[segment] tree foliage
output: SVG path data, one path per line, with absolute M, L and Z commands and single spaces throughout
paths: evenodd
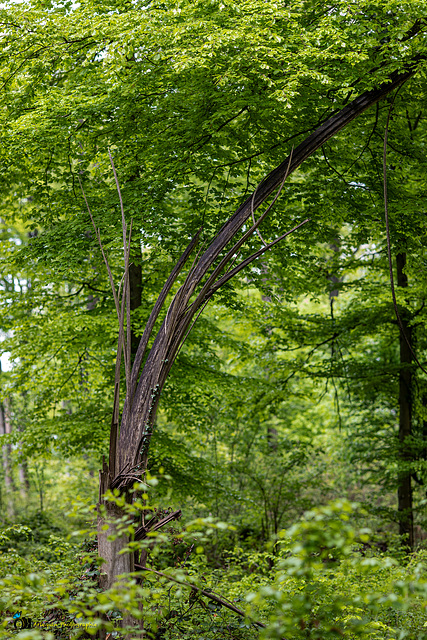
M 81 180 L 116 283 L 122 279 L 121 215 L 108 155 L 109 148 L 119 175 L 127 225 L 134 221 L 130 253 L 137 289 L 131 312 L 133 345 L 138 342 L 159 292 L 179 256 L 200 228 L 200 253 L 246 201 L 245 232 L 251 223 L 251 197 L 255 210 L 266 194 L 268 177 L 280 185 L 284 166 L 292 170 L 272 210 L 241 248 L 240 261 L 305 219 L 311 222 L 251 265 L 217 293 L 194 326 L 178 356 L 162 393 L 148 464 L 152 474 L 171 476 L 168 482 L 158 484 L 152 510 L 137 507 L 133 517 L 162 513 L 168 505 L 211 530 L 203 544 L 192 541 L 193 525 L 178 525 L 168 533 L 140 546 L 149 553 L 151 567 L 170 577 L 132 578 L 127 593 L 133 608 L 142 599 L 148 628 L 167 637 L 257 637 L 253 621 L 262 619 L 264 637 L 423 638 L 425 586 L 415 557 L 406 566 L 394 536 L 403 508 L 396 509 L 396 490 L 409 479 L 419 545 L 425 530 L 426 378 L 413 359 L 404 363 L 390 287 L 390 267 L 394 271 L 398 311 L 418 361 L 425 363 L 425 239 L 426 33 L 425 3 L 420 0 L 291 1 L 117 2 L 23 2 L 1 8 L 0 148 L 1 248 L 0 310 L 3 351 L 10 353 L 13 369 L 1 374 L 4 459 L 0 503 L 5 532 L 0 540 L 4 573 L 16 563 L 15 575 L 3 578 L 3 608 L 24 607 L 39 617 L 60 600 L 58 620 L 93 616 L 112 633 L 115 615 L 128 603 L 119 588 L 100 594 L 85 579 L 97 577 L 93 559 L 88 560 L 84 580 L 60 538 L 66 531 L 54 517 L 77 492 L 87 502 L 95 500 L 93 471 L 108 452 L 118 328 L 107 274 L 79 185 Z M 207 597 L 177 586 L 172 578 L 216 590 L 248 613 L 238 620 Z M 402 438 L 402 377 L 410 372 L 410 433 Z M 388 264 L 384 208 L 384 179 L 388 187 L 392 264 Z M 154 336 L 165 318 L 168 305 L 186 279 L 183 272 L 173 286 L 153 331 Z M 336 129 L 315 144 L 312 137 L 333 122 Z M 24 541 L 26 526 L 40 533 L 40 541 Z M 212 517 L 232 523 L 236 530 L 213 525 Z M 365 510 L 353 510 L 344 499 L 362 501 Z M 384 177 L 384 129 L 389 124 Z M 56 557 L 50 578 L 39 577 Z M 372 530 L 369 542 L 360 531 L 368 523 Z M 33 561 L 38 575 L 28 576 Z M 381 548 L 396 560 L 382 558 Z

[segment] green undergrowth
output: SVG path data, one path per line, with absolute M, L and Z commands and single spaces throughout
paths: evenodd
M 126 576 L 110 590 L 102 592 L 98 587 L 99 561 L 92 529 L 75 532 L 66 539 L 52 534 L 45 543 L 46 553 L 20 554 L 14 545 L 31 535 L 30 527 L 17 525 L 3 529 L 0 540 L 0 606 L 2 613 L 0 637 L 21 640 L 52 640 L 56 638 L 92 638 L 104 627 L 110 640 L 123 638 L 124 619 L 128 614 L 137 620 L 144 619 L 144 638 L 155 640 L 206 640 L 297 639 L 362 638 L 368 640 L 415 640 L 427 638 L 427 551 L 421 551 L 408 557 L 398 559 L 378 553 L 369 546 L 370 532 L 354 525 L 359 506 L 341 500 L 306 513 L 291 529 L 281 531 L 266 551 L 251 552 L 235 544 L 233 526 L 208 517 L 186 522 L 179 521 L 142 541 L 132 541 L 134 528 L 130 520 L 155 508 L 148 499 L 149 491 L 155 484 L 150 485 L 135 486 L 141 497 L 128 506 L 120 527 L 130 535 L 129 552 L 148 551 L 147 570 Z M 230 548 L 224 552 L 222 568 L 212 566 L 207 551 L 216 535 L 230 536 Z M 122 498 L 111 493 L 109 499 L 123 505 Z M 93 521 L 93 511 L 87 508 L 88 523 Z M 129 627 L 129 637 L 138 637 Z

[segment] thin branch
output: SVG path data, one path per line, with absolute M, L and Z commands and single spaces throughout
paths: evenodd
M 123 291 L 120 305 L 119 328 L 119 340 L 120 348 L 123 352 L 125 370 L 126 374 L 128 369 L 127 346 L 127 343 L 125 335 L 125 313 L 127 297 L 128 284 L 129 276 L 128 271 L 125 271 L 124 276 Z
M 253 193 L 251 201 L 251 215 L 253 223 L 254 226 L 255 224 L 255 219 L 253 203 L 260 183 L 259 183 Z M 261 241 L 264 246 L 267 244 L 264 240 L 259 229 L 257 228 L 256 227 L 256 232 Z
M 176 354 L 175 358 L 177 358 L 181 350 L 183 345 L 187 339 L 196 322 L 204 310 L 209 301 L 209 298 L 202 306 L 193 321 L 190 327 L 182 340 L 178 350 Z
M 120 281 L 118 289 L 118 298 L 120 299 L 121 292 L 121 288 L 124 282 L 125 278 L 125 272 L 124 272 Z
M 117 294 L 111 269 L 105 252 L 103 246 L 99 229 L 96 225 L 84 191 L 80 176 L 78 176 L 80 186 L 90 217 L 106 267 L 114 300 L 119 323 L 119 332 L 115 368 L 115 373 L 113 407 L 112 418 L 110 428 L 109 467 L 111 473 L 114 478 L 115 472 L 115 464 L 119 425 L 120 385 L 120 380 L 121 358 L 123 352 L 126 376 L 126 385 L 128 390 L 130 387 L 130 356 L 128 355 L 130 340 L 126 343 L 124 333 L 124 306 L 126 299 L 129 299 L 129 295 L 125 295 L 129 292 L 128 279 L 129 249 L 126 243 L 126 226 L 124 229 L 124 243 L 125 261 L 124 288 L 121 303 L 120 302 L 120 294 L 121 282 L 119 286 L 119 291 Z M 124 214 L 121 194 L 113 162 L 112 161 L 113 170 L 116 180 L 122 212 L 122 226 L 124 219 Z M 131 322 L 127 313 L 127 323 Z M 130 235 L 129 237 L 129 247 L 130 245 Z M 130 231 L 132 230 L 132 223 Z
M 131 337 L 130 314 L 130 298 L 129 265 L 130 249 L 132 226 L 132 219 L 130 225 L 129 238 L 127 238 L 127 227 L 124 210 L 123 200 L 116 170 L 110 149 L 108 147 L 108 152 L 114 176 L 120 203 L 122 225 L 123 243 L 124 259 L 125 279 L 123 289 L 123 295 L 121 308 L 120 321 L 121 325 L 119 329 L 123 335 L 123 351 L 125 368 L 126 382 L 126 387 L 130 393 L 131 377 Z M 125 320 L 124 316 L 126 313 L 126 338 L 125 335 Z
M 126 300 L 126 349 L 125 364 L 126 388 L 130 394 L 131 392 L 131 328 L 130 291 L 129 263 L 130 253 L 130 248 L 133 220 L 131 219 L 129 232 L 128 243 L 125 258 L 125 286 L 123 294 Z
M 184 316 L 174 335 L 171 335 L 165 349 L 168 353 L 168 361 L 172 363 L 180 349 L 180 343 L 184 336 L 187 337 L 186 332 L 192 317 L 201 304 L 206 303 L 218 289 L 245 267 L 276 244 L 312 219 L 307 219 L 272 242 L 244 260 L 238 265 L 224 274 L 219 280 L 215 282 L 211 288 L 206 290 L 206 283 L 194 302 L 180 315 Z M 178 307 L 179 302 L 177 295 L 172 302 L 171 306 Z M 167 373 L 163 372 L 164 380 Z M 210 282 L 213 276 L 207 281 Z
M 168 294 L 186 261 L 197 243 L 202 229 L 200 228 L 187 247 L 179 259 L 171 273 L 158 297 L 148 320 L 142 337 L 139 344 L 132 369 L 131 380 L 131 387 L 133 391 L 136 386 L 139 373 L 148 343 L 151 334 L 155 323 Z
M 107 270 L 111 288 L 113 295 L 117 313 L 118 319 L 120 319 L 120 309 L 114 281 L 108 260 L 104 251 L 100 235 L 100 232 L 96 225 L 84 191 L 80 177 L 78 176 L 80 186 L 90 217 L 98 242 Z
M 113 411 L 110 429 L 109 466 L 110 470 L 114 478 L 115 472 L 115 463 L 119 424 L 119 406 L 120 384 L 120 374 L 122 347 L 121 314 L 119 303 L 119 299 L 115 287 L 114 281 L 109 263 L 103 248 L 99 229 L 97 228 L 83 188 L 80 176 L 78 176 L 80 186 L 98 242 L 107 270 L 108 275 L 113 296 L 119 323 L 119 335 L 116 358 L 115 369 L 114 395 L 113 402 Z
M 244 243 L 259 226 L 271 210 L 280 194 L 290 169 L 293 152 L 292 148 L 284 173 L 284 178 L 278 183 L 279 188 L 278 192 L 271 203 L 254 224 L 243 235 L 233 246 L 221 260 L 215 268 L 204 284 L 193 305 L 199 306 L 201 300 L 205 300 L 210 287 L 214 284 L 216 278 Z M 288 234 L 286 234 L 268 245 L 264 246 L 262 253 L 273 246 Z M 253 216 L 254 206 L 254 201 L 256 193 L 260 185 L 258 185 L 250 201 L 250 207 Z M 189 274 L 184 284 L 185 287 L 190 281 L 190 277 L 194 274 Z M 235 274 L 238 271 L 233 270 L 228 272 L 223 278 L 229 273 Z M 253 260 L 259 254 L 254 254 Z M 243 266 L 250 263 L 246 262 Z M 199 267 L 200 262 L 196 268 Z
M 286 237 L 307 223 L 311 221 L 311 218 L 305 220 L 290 230 L 250 256 L 244 260 L 233 269 L 224 275 L 223 277 L 216 281 L 207 294 L 210 297 L 214 293 L 229 280 L 245 267 L 272 247 Z
M 158 530 L 167 524 L 172 521 L 180 518 L 182 514 L 181 510 L 177 510 L 169 514 L 157 522 L 155 517 L 151 518 L 150 521 L 143 526 L 140 527 L 135 531 L 134 538 L 137 541 L 146 538 L 148 533 Z M 141 481 L 137 478 L 134 478 L 139 482 Z
M 351 164 L 346 170 L 345 173 L 347 173 L 357 162 L 361 157 L 369 145 L 372 138 L 376 130 L 377 124 L 378 126 L 379 108 L 379 103 L 377 103 L 376 106 L 376 112 L 374 125 L 372 130 L 369 136 L 367 141 L 362 149 L 362 150 L 358 156 Z
M 293 151 L 294 148 L 293 145 L 289 157 L 289 162 L 283 179 L 280 185 L 279 189 L 270 206 L 268 207 L 266 212 L 260 217 L 264 218 L 269 211 L 270 211 L 280 195 L 281 192 L 288 175 L 292 159 Z M 251 214 L 253 222 L 254 227 L 256 226 L 256 231 L 261 241 L 266 248 L 267 244 L 264 240 L 257 226 L 255 221 L 254 210 L 254 202 L 257 191 L 260 183 L 259 183 L 254 192 L 252 196 L 251 203 Z
M 321 150 L 324 159 L 329 168 L 343 181 L 346 186 L 351 186 L 344 176 L 337 170 L 332 166 L 327 156 L 326 155 L 325 148 L 326 147 L 322 146 Z

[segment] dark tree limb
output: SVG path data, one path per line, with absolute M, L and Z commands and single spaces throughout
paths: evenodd
M 181 510 L 178 510 L 157 521 L 155 516 L 148 521 L 145 525 L 141 526 L 135 531 L 134 537 L 135 541 L 145 539 L 149 533 L 158 530 L 170 522 L 177 519 L 181 518 Z

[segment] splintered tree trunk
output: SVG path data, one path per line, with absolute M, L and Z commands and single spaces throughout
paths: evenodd
M 103 496 L 108 489 L 108 466 L 104 460 L 103 469 L 100 473 L 100 481 L 97 531 L 98 555 L 105 560 L 100 569 L 99 587 L 104 590 L 110 589 L 114 584 L 116 588 L 120 587 L 119 576 L 127 575 L 135 570 L 133 553 L 120 553 L 128 544 L 130 538 L 126 535 L 120 535 L 118 531 L 121 522 L 126 516 L 126 512 L 113 503 L 103 499 Z M 143 629 L 143 622 L 136 619 L 125 608 L 122 612 L 122 619 L 121 626 L 126 627 L 133 627 L 135 631 L 123 636 L 127 639 L 140 637 Z M 100 629 L 99 634 L 99 640 L 106 640 L 107 636 L 105 629 Z M 116 538 L 111 541 L 110 536 Z M 123 589 L 127 588 L 123 584 Z
M 115 536 L 117 532 L 117 527 L 115 523 L 124 516 L 124 512 L 112 503 L 104 502 L 106 509 L 106 517 L 98 516 L 98 550 L 100 557 L 104 558 L 105 562 L 101 569 L 99 585 L 103 589 L 108 589 L 117 581 L 117 576 L 130 573 L 134 570 L 132 558 L 132 554 L 120 554 L 120 551 L 126 547 L 128 543 L 128 536 L 121 536 L 112 541 L 107 539 L 110 536 Z M 104 529 L 107 525 L 109 529 Z
M 114 583 L 118 575 L 129 573 L 134 570 L 133 554 L 118 554 L 121 550 L 127 546 L 128 540 L 127 536 L 122 536 L 114 540 L 108 540 L 108 537 L 116 534 L 116 522 L 126 514 L 110 502 L 103 500 L 103 496 L 108 489 L 110 481 L 108 465 L 104 462 L 102 471 L 100 471 L 99 505 L 103 505 L 106 512 L 105 518 L 98 514 L 98 553 L 105 561 L 101 568 L 100 586 L 104 589 L 110 588 Z M 130 310 L 133 311 L 142 305 L 142 267 L 134 262 L 129 265 Z M 134 361 L 140 340 L 133 329 L 131 329 L 131 360 Z
M 289 175 L 328 140 L 364 111 L 387 95 L 415 72 L 411 68 L 404 72 L 392 74 L 389 80 L 377 89 L 365 92 L 346 106 L 338 113 L 330 118 L 295 148 L 291 154 L 261 182 L 253 195 L 248 198 L 224 225 L 190 271 L 185 281 L 171 302 L 167 315 L 147 357 L 141 375 L 140 371 L 152 329 L 168 293 L 197 241 L 196 236 L 175 267 L 156 303 L 139 346 L 132 369 L 130 388 L 128 390 L 120 428 L 112 431 L 109 467 L 111 486 L 123 489 L 131 485 L 136 474 L 141 474 L 146 468 L 148 453 L 159 397 L 174 360 L 195 316 L 216 291 L 253 260 L 261 255 L 270 247 L 285 236 L 278 239 L 221 276 L 225 268 L 238 252 L 246 239 L 255 232 L 265 213 L 259 219 L 256 224 L 242 235 L 240 231 L 251 215 L 283 182 L 284 176 Z M 221 260 L 220 255 L 238 233 L 241 237 Z
M 104 460 L 103 468 L 100 472 L 97 533 L 98 547 L 98 555 L 105 561 L 101 567 L 100 572 L 99 586 L 105 591 L 118 583 L 118 576 L 128 574 L 135 570 L 133 553 L 120 553 L 128 545 L 129 537 L 125 535 L 119 535 L 117 530 L 121 520 L 126 517 L 126 513 L 113 503 L 103 499 L 104 494 L 110 487 L 111 478 L 108 466 Z M 130 313 L 142 305 L 142 270 L 140 265 L 134 262 L 129 265 L 129 307 Z M 143 624 L 125 611 L 123 611 L 122 625 L 134 627 L 136 632 L 131 633 L 131 637 L 137 637 L 139 633 L 136 628 L 143 629 Z M 130 336 L 130 346 L 129 353 L 132 364 L 135 358 L 139 343 L 139 338 L 131 327 Z M 105 640 L 106 636 L 105 630 L 100 630 L 100 640 Z M 111 541 L 110 536 L 116 538 Z M 132 499 L 131 494 L 128 499 Z
M 98 553 L 105 561 L 101 569 L 100 584 L 101 588 L 106 589 L 110 588 L 116 580 L 118 575 L 124 574 L 134 571 L 134 561 L 133 554 L 118 554 L 121 550 L 127 546 L 129 540 L 127 536 L 122 535 L 115 540 L 108 540 L 108 537 L 116 534 L 116 522 L 125 516 L 124 512 L 113 503 L 103 500 L 103 496 L 108 489 L 110 480 L 108 466 L 104 462 L 102 471 L 100 471 L 99 505 L 103 505 L 106 512 L 105 517 L 98 515 Z M 130 312 L 134 311 L 142 305 L 142 271 L 140 263 L 132 262 L 129 267 L 129 284 Z M 131 361 L 134 361 L 140 340 L 131 327 L 131 342 L 130 349 Z
M 109 460 L 100 473 L 100 497 L 108 489 L 118 488 L 121 494 L 128 495 L 135 480 L 143 475 L 147 467 L 150 442 L 160 396 L 173 363 L 194 322 L 209 300 L 220 288 L 250 263 L 309 220 L 305 220 L 233 267 L 245 241 L 254 234 L 279 195 L 286 177 L 295 170 L 320 147 L 349 123 L 413 75 L 416 67 L 413 62 L 402 73 L 395 72 L 377 89 L 366 91 L 326 121 L 292 151 L 290 155 L 261 182 L 255 191 L 227 221 L 201 255 L 197 256 L 184 281 L 170 303 L 166 316 L 146 357 L 148 343 L 156 321 L 170 291 L 179 274 L 199 240 L 198 232 L 173 269 L 160 294 L 149 318 L 129 372 L 126 366 L 126 396 L 120 426 L 118 416 L 118 385 L 116 377 L 113 418 L 111 423 Z M 103 569 L 105 587 L 112 585 L 120 573 L 131 570 L 132 560 L 130 555 L 117 559 L 117 554 L 126 541 L 118 541 L 108 547 L 100 521 L 99 532 L 99 552 L 106 560 Z M 123 291 L 128 290 L 132 274 L 129 270 L 129 245 L 121 195 L 116 172 L 110 155 L 121 205 L 125 254 L 125 281 Z M 280 189 L 273 201 L 248 231 L 241 230 L 256 210 L 276 189 Z M 131 295 L 129 291 L 127 303 L 127 333 L 122 327 L 119 337 L 119 344 L 126 339 L 127 344 L 122 351 L 129 364 L 131 336 L 129 320 Z M 114 293 L 117 314 L 121 317 L 114 282 L 107 262 L 110 280 Z M 100 235 L 86 201 L 102 252 Z
M 410 465 L 412 460 L 410 439 L 412 435 L 413 395 L 411 366 L 413 361 L 413 356 L 407 341 L 412 345 L 412 328 L 409 323 L 408 313 L 402 312 L 401 316 L 402 324 L 407 340 L 400 330 L 400 344 L 399 397 L 399 434 L 400 458 L 402 465 L 402 469 L 399 475 L 398 492 L 399 534 L 405 538 L 405 544 L 409 550 L 413 550 L 414 544 L 413 502 L 412 489 L 412 471 Z M 396 258 L 397 264 L 397 286 L 402 287 L 408 287 L 408 280 L 404 270 L 406 263 L 406 253 L 399 253 Z

